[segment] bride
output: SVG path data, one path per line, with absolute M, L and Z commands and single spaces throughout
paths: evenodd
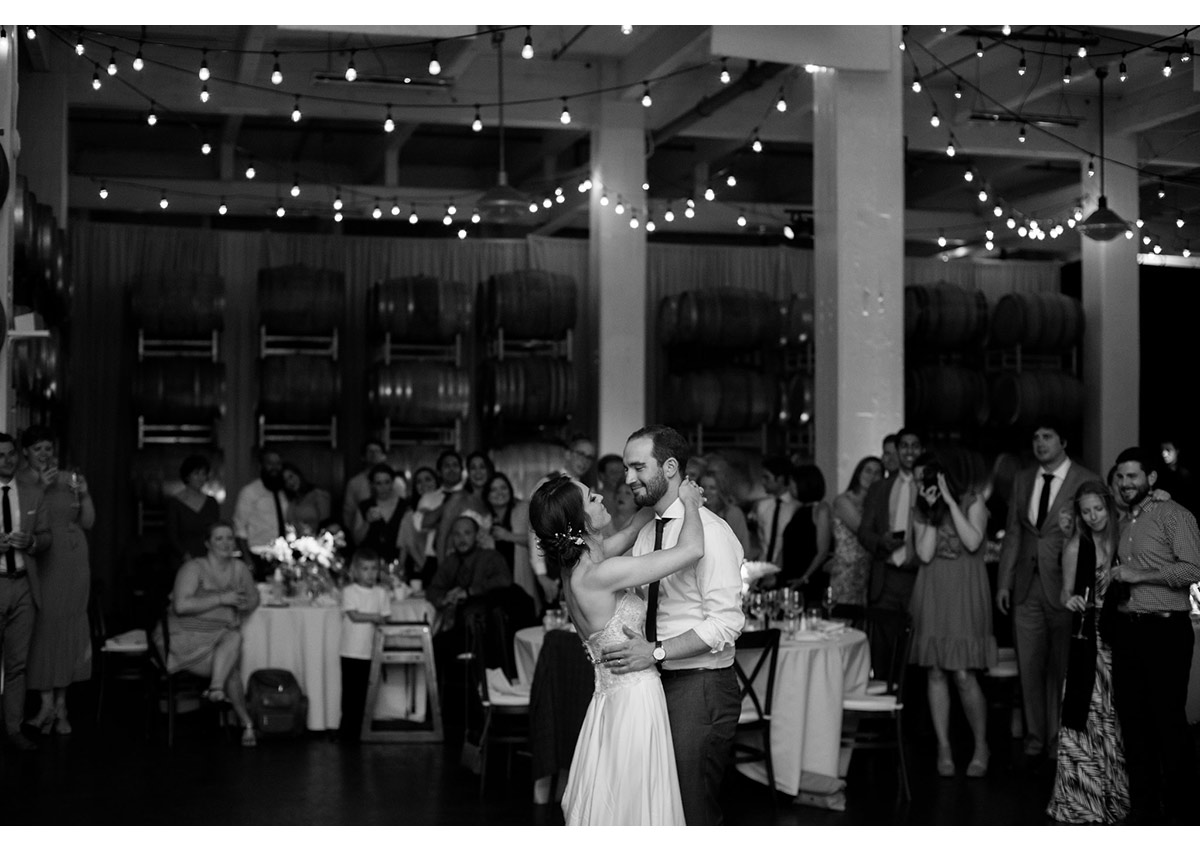
M 595 690 L 579 735 L 562 804 L 567 825 L 683 825 L 684 819 L 667 710 L 658 671 L 654 668 L 618 675 L 598 663 L 606 646 L 625 640 L 623 626 L 642 633 L 647 603 L 633 590 L 671 574 L 703 556 L 702 489 L 687 479 L 678 492 L 686 513 L 676 546 L 637 557 L 625 556 L 645 522 L 653 518 L 653 510 L 644 508 L 624 530 L 602 540 L 598 534 L 611 520 L 600 496 L 575 480 L 561 474 L 543 484 L 534 494 L 530 506 L 530 519 L 545 554 L 548 575 L 561 575 L 565 603 L 595 668 Z

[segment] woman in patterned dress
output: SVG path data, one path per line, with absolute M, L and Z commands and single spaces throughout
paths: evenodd
M 1065 545 L 1062 558 L 1063 576 L 1062 603 L 1077 614 L 1072 640 L 1062 711 L 1055 783 L 1047 814 L 1058 822 L 1114 824 L 1126 817 L 1131 810 L 1122 741 L 1112 695 L 1111 650 L 1106 637 L 1097 628 L 1097 614 L 1103 605 L 1120 531 L 1118 507 L 1110 490 L 1100 481 L 1081 484 L 1073 500 L 1076 533 Z
M 866 456 L 855 466 L 848 488 L 833 501 L 833 522 L 834 552 L 830 565 L 830 583 L 835 604 L 866 606 L 870 556 L 856 537 L 861 522 L 864 497 L 872 484 L 883 476 L 882 460 L 874 456 Z

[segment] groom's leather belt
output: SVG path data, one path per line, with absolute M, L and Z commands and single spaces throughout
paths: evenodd
M 660 676 L 664 679 L 669 679 L 704 673 L 713 673 L 724 670 L 723 668 L 688 668 L 684 669 L 664 669 L 660 670 Z

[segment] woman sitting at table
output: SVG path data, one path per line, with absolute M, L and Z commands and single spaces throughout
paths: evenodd
M 255 730 L 247 710 L 240 666 L 242 639 L 240 628 L 245 619 L 259 604 L 259 595 L 249 568 L 233 556 L 235 545 L 234 529 L 230 523 L 219 521 L 210 528 L 206 542 L 207 556 L 188 561 L 178 570 L 167 618 L 169 649 L 165 659 L 168 672 L 184 670 L 211 678 L 211 684 L 203 696 L 215 703 L 229 702 L 243 726 L 242 745 L 249 747 L 256 744 Z M 162 650 L 161 633 L 156 631 L 154 639 Z
M 395 472 L 387 463 L 380 463 L 371 468 L 369 475 L 372 496 L 360 503 L 353 533 L 355 544 L 368 546 L 379 554 L 385 565 L 399 558 L 399 534 L 403 519 L 408 510 L 405 501 L 400 498 L 394 487 Z
M 952 673 L 974 740 L 974 752 L 966 772 L 968 777 L 984 777 L 988 769 L 989 753 L 986 736 L 987 707 L 975 672 L 996 665 L 997 647 L 992 628 L 992 602 L 984 558 L 988 489 L 984 464 L 976 452 L 962 451 L 923 454 L 914 463 L 914 480 L 920 490 L 912 515 L 914 545 L 920 565 L 910 604 L 913 621 L 911 663 L 929 668 L 927 684 L 928 700 L 938 746 L 937 771 L 944 778 L 956 774 L 949 737 L 950 696 L 946 672 Z
M 1061 594 L 1063 604 L 1076 614 L 1077 626 L 1072 639 L 1063 701 L 1056 777 L 1047 815 L 1059 822 L 1113 824 L 1127 817 L 1131 808 L 1122 739 L 1113 700 L 1110 638 L 1098 629 L 1096 613 L 1102 611 L 1122 525 L 1113 495 L 1101 481 L 1082 483 L 1072 500 L 1076 533 L 1065 544 L 1062 556 L 1063 587 Z
M 297 535 L 313 535 L 323 522 L 331 517 L 332 504 L 330 493 L 323 489 L 315 487 L 304 475 L 296 465 L 290 462 L 285 462 L 282 467 L 283 486 L 288 502 L 286 522 L 293 527 Z

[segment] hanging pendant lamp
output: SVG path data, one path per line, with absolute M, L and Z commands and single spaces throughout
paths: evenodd
M 1100 193 L 1097 209 L 1075 228 L 1084 236 L 1097 241 L 1109 241 L 1126 232 L 1130 227 L 1128 223 L 1109 208 L 1105 193 L 1104 118 L 1104 80 L 1108 72 L 1103 66 L 1096 69 L 1095 73 L 1099 81 L 1099 99 L 1100 157 L 1099 169 L 1100 177 Z
M 499 168 L 497 185 L 483 193 L 477 201 L 477 206 L 482 217 L 491 222 L 509 222 L 519 219 L 527 213 L 531 200 L 522 193 L 508 185 L 505 163 L 504 113 L 503 58 L 502 44 L 504 37 L 504 32 L 494 32 L 493 41 L 497 51 L 498 73 L 498 97 L 499 107 L 498 124 L 499 146 Z

